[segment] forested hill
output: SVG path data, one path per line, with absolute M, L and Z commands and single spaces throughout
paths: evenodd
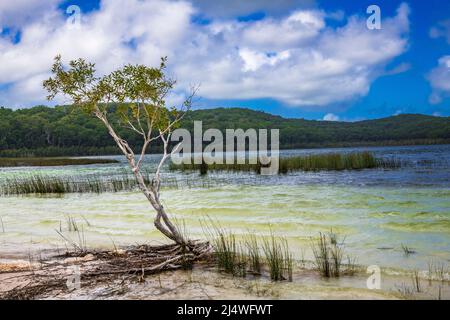
M 203 130 L 210 128 L 226 129 L 271 128 L 280 129 L 280 142 L 282 148 L 297 148 L 335 146 L 417 144 L 450 143 L 450 117 L 437 117 L 414 114 L 406 114 L 380 119 L 355 122 L 335 122 L 298 119 L 289 119 L 253 110 L 237 108 L 220 108 L 191 111 L 183 120 L 182 126 L 192 131 L 194 120 L 203 120 Z M 31 155 L 40 156 L 106 154 L 116 152 L 112 139 L 108 135 L 106 130 L 98 120 L 87 115 L 72 111 L 72 106 L 60 106 L 53 108 L 40 106 L 29 109 L 13 110 L 0 107 L 0 156 L 22 156 Z M 132 143 L 140 140 L 125 129 L 123 132 Z

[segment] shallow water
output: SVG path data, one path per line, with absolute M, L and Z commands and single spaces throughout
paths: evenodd
M 242 235 L 252 232 L 265 235 L 272 229 L 275 234 L 286 236 L 297 258 L 311 258 L 310 237 L 332 229 L 345 239 L 346 251 L 364 265 L 376 264 L 385 267 L 408 269 L 415 268 L 426 269 L 428 261 L 433 260 L 448 264 L 450 257 L 450 145 L 440 146 L 428 146 L 340 149 L 298 150 L 283 151 L 284 155 L 341 151 L 370 150 L 378 157 L 394 157 L 406 163 L 401 169 L 389 170 L 377 169 L 356 171 L 295 173 L 278 176 L 260 176 L 250 173 L 209 173 L 207 177 L 201 177 L 196 173 L 164 172 L 165 177 L 177 180 L 178 188 L 168 188 L 162 193 L 165 206 L 176 218 L 184 220 L 191 236 L 204 237 L 201 221 L 207 216 Z M 0 224 L 0 256 L 12 256 L 32 250 L 48 248 L 64 248 L 64 242 L 55 230 L 62 230 L 65 236 L 78 241 L 79 232 L 68 232 L 67 217 L 73 216 L 89 246 L 112 247 L 116 245 L 163 240 L 152 224 L 152 213 L 144 197 L 137 191 L 133 192 L 94 194 L 79 194 L 45 197 L 31 196 L 21 197 L 0 197 L 0 216 L 3 221 L 4 233 Z M 39 172 L 43 174 L 76 176 L 82 179 L 99 174 L 106 176 L 122 173 L 127 164 L 123 161 L 119 164 L 72 167 L 28 168 L 10 168 L 0 169 L 0 181 L 13 176 L 25 176 Z M 403 255 L 402 243 L 417 252 L 407 257 Z M 159 156 L 151 156 L 147 166 L 152 169 Z

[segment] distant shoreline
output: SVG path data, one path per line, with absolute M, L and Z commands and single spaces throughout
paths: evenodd
M 67 148 L 57 148 L 53 147 L 34 149 L 22 149 L 0 150 L 0 168 L 4 159 L 18 159 L 49 158 L 53 159 L 55 158 L 86 157 L 111 156 L 122 155 L 115 145 L 110 147 L 94 148 L 96 147 L 76 148 L 69 147 Z M 425 139 L 415 139 L 413 140 L 393 140 L 376 142 L 370 141 L 315 144 L 281 145 L 280 150 L 311 149 L 333 148 L 378 147 L 411 146 L 449 145 L 450 145 L 450 139 L 437 139 L 433 140 Z M 160 150 L 156 149 L 155 152 L 151 152 L 148 154 L 159 154 Z M 83 164 L 95 164 L 100 162 L 94 163 L 80 163 Z M 98 161 L 103 159 L 94 159 Z
M 58 158 L 0 158 L 0 167 L 14 167 L 37 166 L 59 166 L 80 165 L 101 164 L 105 164 L 118 163 L 118 161 L 110 159 L 104 159 L 72 158 Z

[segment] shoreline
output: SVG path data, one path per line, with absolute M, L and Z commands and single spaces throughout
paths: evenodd
M 441 139 L 443 140 L 431 142 L 422 140 L 413 141 L 407 140 L 396 141 L 368 142 L 347 143 L 337 144 L 313 145 L 298 145 L 290 147 L 283 146 L 278 151 L 307 150 L 334 149 L 368 148 L 411 147 L 445 146 L 450 144 L 450 139 Z M 108 152 L 104 153 L 92 153 L 74 154 L 76 153 L 53 155 L 41 155 L 21 157 L 4 156 L 0 153 L 0 159 L 16 159 L 45 158 L 52 159 L 63 158 L 86 159 L 96 159 L 99 157 L 115 157 L 119 156 L 123 157 L 123 154 L 118 151 L 115 153 Z M 20 149 L 17 150 L 13 149 L 9 150 L 7 149 L 3 151 L 5 152 L 17 153 Z M 161 155 L 161 152 L 152 152 L 150 153 L 146 153 L 146 155 Z M 33 155 L 34 149 L 26 149 L 26 153 Z M 64 148 L 60 149 L 64 151 Z
M 365 272 L 365 267 L 359 266 L 359 270 L 353 275 L 344 275 L 338 278 L 323 278 L 312 267 L 311 261 L 301 263 L 296 261 L 292 282 L 286 281 L 275 282 L 270 280 L 266 272 L 259 276 L 249 274 L 244 278 L 230 275 L 219 271 L 216 267 L 208 263 L 200 262 L 194 264 L 192 270 L 182 270 L 164 271 L 136 278 L 112 277 L 107 280 L 92 284 L 86 284 L 81 273 L 80 288 L 75 290 L 54 290 L 42 295 L 37 294 L 36 299 L 136 299 L 141 300 L 176 299 L 185 300 L 208 299 L 218 300 L 227 299 L 286 299 L 290 300 L 315 299 L 359 299 L 363 300 L 374 299 L 437 299 L 450 300 L 450 285 L 448 274 L 446 280 L 429 280 L 424 272 L 420 272 L 420 292 L 415 289 L 413 280 L 407 272 L 397 272 L 382 268 L 381 274 L 381 289 L 368 289 L 366 285 L 369 274 Z M 32 273 L 39 274 L 42 264 L 56 263 L 54 252 L 48 255 L 48 259 L 36 262 L 13 259 L 0 259 L 0 295 L 7 290 L 26 284 L 27 278 Z M 89 254 L 83 257 L 66 258 L 63 262 L 68 271 L 69 278 L 72 266 L 79 265 L 83 271 L 83 263 L 88 263 L 95 260 Z
M 115 164 L 120 162 L 112 159 L 90 158 L 81 158 L 59 157 L 46 157 L 14 158 L 0 158 L 0 168 L 25 167 L 54 167 L 67 166 L 78 165 L 107 164 Z

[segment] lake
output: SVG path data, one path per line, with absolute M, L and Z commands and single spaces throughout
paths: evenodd
M 322 172 L 298 172 L 274 176 L 262 176 L 251 173 L 209 172 L 207 176 L 200 176 L 197 172 L 187 173 L 163 171 L 169 186 L 161 193 L 165 206 L 176 219 L 184 220 L 191 237 L 204 237 L 203 222 L 210 218 L 241 236 L 250 233 L 266 235 L 271 232 L 287 238 L 296 258 L 311 258 L 310 241 L 320 232 L 335 231 L 345 241 L 347 254 L 357 258 L 357 263 L 399 269 L 427 268 L 428 261 L 447 263 L 450 259 L 450 145 L 382 147 L 359 148 L 291 150 L 280 151 L 281 156 L 335 152 L 371 151 L 378 157 L 400 159 L 404 165 L 398 169 L 371 169 L 356 171 Z M 89 246 L 106 247 L 146 242 L 151 243 L 164 240 L 153 226 L 153 213 L 143 195 L 139 191 L 129 192 L 94 194 L 68 194 L 61 196 L 0 196 L 0 216 L 3 222 L 4 233 L 0 224 L 0 258 L 22 257 L 41 249 L 65 249 L 65 243 L 56 231 L 61 229 L 66 236 L 76 240 L 78 233 L 68 232 L 67 217 L 73 218 L 80 227 Z M 121 160 L 117 164 L 53 167 L 0 168 L 0 183 L 10 177 L 24 177 L 36 173 L 55 176 L 75 176 L 82 181 L 94 175 L 110 176 L 122 174 L 128 165 L 121 156 L 105 157 Z M 153 169 L 160 155 L 150 155 L 146 163 L 147 168 Z M 401 245 L 411 247 L 416 253 L 405 257 Z

